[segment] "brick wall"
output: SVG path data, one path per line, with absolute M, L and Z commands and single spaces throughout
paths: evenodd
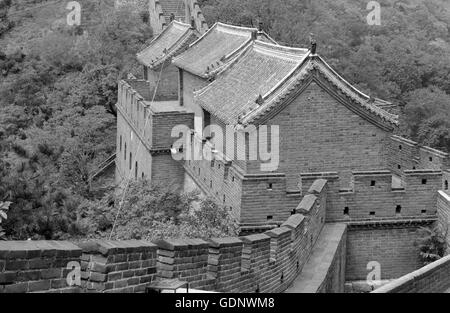
M 450 196 L 442 191 L 438 191 L 437 204 L 438 226 L 442 234 L 446 234 L 447 242 L 447 249 L 446 254 L 450 254 Z
M 448 154 L 441 151 L 424 146 L 420 146 L 417 142 L 398 136 L 391 136 L 388 145 L 388 166 L 391 171 L 400 176 L 403 176 L 405 170 L 426 169 L 444 170 L 450 168 L 450 158 Z
M 322 231 L 307 262 L 301 272 L 295 280 L 293 284 L 287 289 L 286 293 L 322 293 L 343 292 L 345 283 L 345 271 L 347 232 L 347 226 L 343 223 L 329 223 L 324 226 Z
M 301 173 L 302 191 L 307 190 L 316 179 L 323 177 L 328 180 L 327 215 L 327 221 L 373 220 L 390 218 L 401 219 L 412 217 L 430 218 L 436 216 L 437 209 L 436 205 L 437 197 L 437 191 L 441 188 L 442 172 L 430 170 L 411 170 L 404 173 L 403 187 L 392 187 L 392 173 L 384 171 L 353 172 L 350 189 L 341 189 L 337 172 L 319 173 Z
M 144 102 L 142 94 L 148 91 L 148 85 L 138 83 L 143 81 L 133 80 L 133 87 L 126 81 L 120 81 L 119 86 L 119 100 L 117 106 L 118 112 L 117 117 L 116 168 L 116 182 L 119 183 L 122 178 L 146 178 L 162 184 L 169 184 L 174 183 L 182 187 L 184 177 L 182 166 L 172 158 L 169 150 L 172 144 L 177 138 L 172 138 L 171 133 L 174 126 L 183 124 L 193 129 L 193 113 L 186 111 L 178 111 L 170 109 L 168 111 L 154 110 Z
M 344 291 L 346 265 L 347 245 L 347 232 L 345 232 L 343 237 L 339 241 L 338 248 L 337 248 L 330 265 L 325 278 L 318 289 L 318 292 L 323 293 L 329 293 L 336 292 L 343 293 Z M 334 238 L 331 240 L 337 241 L 339 238 Z
M 194 288 L 227 292 L 281 292 L 287 288 L 302 269 L 308 258 L 320 233 L 323 223 L 324 208 L 318 199 L 323 199 L 319 190 L 313 201 L 301 201 L 299 208 L 303 214 L 295 214 L 291 216 L 279 227 L 262 233 L 235 238 L 222 238 L 212 239 L 208 242 L 200 240 L 162 240 L 158 242 L 158 270 L 163 277 L 170 278 L 178 277 L 188 280 Z
M 312 82 L 295 100 L 265 124 L 272 125 L 279 125 L 280 139 L 280 165 L 277 172 L 286 173 L 288 189 L 297 189 L 298 177 L 300 172 L 331 171 L 337 171 L 342 178 L 343 185 L 347 185 L 352 171 L 356 170 L 377 169 L 387 169 L 386 147 L 391 133 L 384 130 L 351 111 L 316 83 Z M 248 171 L 259 171 L 259 162 L 249 162 Z
M 47 292 L 81 292 L 80 286 L 69 286 L 66 281 L 68 274 L 73 270 L 69 263 L 74 261 L 79 263 L 82 251 L 79 247 L 71 243 L 63 241 L 0 241 L 0 293 Z
M 366 280 L 367 276 L 372 269 L 367 269 L 368 263 L 374 261 L 379 262 L 381 269 L 381 279 L 389 279 L 396 278 L 413 271 L 421 266 L 418 249 L 414 244 L 419 238 L 419 234 L 416 227 L 405 225 L 385 224 L 373 225 L 369 225 L 349 226 L 347 245 L 346 276 L 346 281 Z
M 96 240 L 75 245 L 71 243 L 50 241 L 0 242 L 0 292 L 25 292 L 34 291 L 59 292 L 143 292 L 148 284 L 156 279 L 177 278 L 189 281 L 192 288 L 230 292 L 281 292 L 287 288 L 302 269 L 309 257 L 322 228 L 325 208 L 322 194 L 325 184 L 317 189 L 311 190 L 311 199 L 302 201 L 299 205 L 299 213 L 291 215 L 281 226 L 264 233 L 240 237 L 211 239 L 207 242 L 199 239 L 177 240 L 159 240 L 156 244 L 136 240 L 118 241 Z M 81 274 L 81 286 L 67 287 L 66 278 L 69 270 L 65 269 L 70 261 L 79 262 Z
M 445 257 L 393 281 L 373 291 L 373 293 L 439 293 L 448 292 L 450 285 L 450 280 L 448 279 L 450 276 L 450 255 Z
M 239 219 L 241 212 L 242 177 L 239 169 L 221 160 L 215 160 L 214 162 L 206 160 L 189 160 L 184 162 L 184 168 L 190 179 L 194 181 L 198 188 L 205 194 L 209 196 L 216 201 L 219 205 L 223 205 L 230 209 L 231 214 L 237 219 Z
M 194 117 L 193 113 L 185 112 L 160 112 L 162 113 L 153 114 L 151 115 L 152 121 L 152 125 L 151 134 L 152 140 L 151 140 L 153 148 L 163 148 L 168 149 L 179 137 L 172 137 L 171 134 L 174 127 L 178 125 L 184 125 L 190 129 L 194 127 L 193 123 L 194 121 Z
M 182 189 L 184 182 L 184 169 L 182 165 L 177 161 L 175 161 L 170 153 L 165 153 L 161 154 L 154 154 L 152 157 L 152 172 L 150 180 L 154 182 L 163 186 L 169 186 L 178 188 Z
M 179 83 L 181 88 L 180 93 L 181 93 L 180 98 L 182 98 L 182 105 L 194 112 L 195 116 L 198 120 L 195 126 L 195 130 L 201 134 L 203 129 L 201 122 L 203 119 L 203 113 L 202 109 L 194 100 L 194 92 L 204 87 L 209 83 L 204 79 L 183 70 L 179 70 L 179 78 L 183 83 Z
M 158 88 L 157 88 L 154 101 L 178 100 L 178 68 L 171 64 L 171 60 L 164 62 L 162 70 L 160 66 L 154 69 L 148 69 L 148 78 L 149 84 L 152 88 L 148 88 L 150 93 L 151 97 L 153 97 L 154 89 L 157 85 L 158 79 L 159 81 Z M 150 100 L 153 98 L 148 98 Z
M 81 286 L 86 292 L 127 293 L 133 293 L 144 292 L 147 285 L 155 279 L 156 275 L 156 255 L 157 247 L 153 243 L 136 240 L 114 241 L 99 240 L 79 244 L 83 251 L 81 258 L 82 280 Z

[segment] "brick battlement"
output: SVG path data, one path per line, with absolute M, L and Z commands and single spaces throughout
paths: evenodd
M 224 292 L 281 292 L 287 290 L 295 280 L 295 289 L 333 292 L 342 288 L 345 278 L 350 280 L 365 277 L 368 253 L 364 249 L 371 251 L 370 260 L 382 262 L 382 279 L 394 278 L 417 268 L 417 252 L 413 247 L 415 228 L 419 225 L 428 225 L 438 220 L 438 224 L 443 230 L 449 226 L 450 198 L 441 190 L 438 194 L 438 217 L 390 219 L 385 218 L 370 222 L 351 217 L 347 221 L 350 230 L 342 232 L 342 243 L 333 245 L 335 250 L 323 254 L 316 244 L 325 224 L 325 218 L 333 220 L 335 212 L 329 208 L 337 203 L 338 185 L 321 178 L 311 182 L 308 190 L 292 215 L 278 227 L 262 233 L 239 237 L 202 239 L 164 239 L 153 243 L 139 240 L 112 241 L 99 240 L 77 243 L 61 241 L 0 241 L 0 292 L 143 292 L 149 283 L 162 279 L 178 278 L 189 282 L 191 288 Z M 326 256 L 327 268 L 313 277 L 322 277 L 323 281 L 309 281 L 307 273 L 300 277 L 312 253 L 319 259 Z M 389 238 L 388 243 L 395 243 L 400 252 L 390 258 L 383 255 L 392 250 L 374 249 L 382 233 Z M 353 198 L 355 208 L 364 211 L 365 198 Z M 371 172 L 369 177 L 384 177 L 384 172 Z M 341 249 L 347 246 L 347 258 L 343 258 Z M 365 177 L 361 172 L 354 177 Z M 421 177 L 424 171 L 416 173 Z M 307 268 L 311 271 L 311 263 Z
M 76 244 L 62 241 L 12 241 L 0 242 L 0 292 L 143 292 L 148 284 L 153 281 L 166 278 L 178 278 L 190 282 L 191 288 L 227 292 L 281 292 L 287 289 L 301 271 L 311 252 L 324 224 L 326 196 L 325 191 L 326 181 L 317 181 L 311 191 L 315 194 L 300 203 L 302 214 L 296 213 L 292 215 L 279 227 L 260 234 L 239 237 L 211 239 L 207 241 L 196 239 L 173 240 L 169 239 L 161 240 L 154 243 L 137 240 L 114 241 L 96 240 Z M 67 277 L 79 266 L 80 284 L 68 286 Z M 344 281 L 342 276 L 339 281 Z
M 373 293 L 438 293 L 449 292 L 450 288 L 450 282 L 449 278 L 450 274 L 450 255 L 449 255 L 411 273 L 405 275 L 373 291 Z
M 403 176 L 405 171 L 405 170 L 426 169 L 445 170 L 450 168 L 450 158 L 449 154 L 426 146 L 422 146 L 411 140 L 398 136 L 391 136 L 388 146 L 388 161 L 389 169 L 399 176 Z
M 442 170 L 405 170 L 403 178 L 397 181 L 391 172 L 387 171 L 363 171 L 353 172 L 349 189 L 342 189 L 338 175 L 332 172 L 322 173 L 309 173 L 301 174 L 301 184 L 302 192 L 305 193 L 318 178 L 326 177 L 328 193 L 327 200 L 327 221 L 342 221 L 388 219 L 403 219 L 413 217 L 435 217 L 437 213 L 437 195 L 442 186 Z

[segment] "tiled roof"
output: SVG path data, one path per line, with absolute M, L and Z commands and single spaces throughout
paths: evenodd
M 161 5 L 166 22 L 167 26 L 170 22 L 170 16 L 172 13 L 174 14 L 176 19 L 180 19 L 185 20 L 185 0 L 162 0 L 164 1 L 160 1 L 160 6 Z
M 201 37 L 195 42 L 190 45 L 190 48 L 173 60 L 175 65 L 189 72 L 202 77 L 208 77 L 225 66 L 229 60 L 233 59 L 233 56 L 251 42 L 252 38 L 252 33 L 257 33 L 257 29 L 234 26 L 221 23 L 217 23 L 212 27 Z
M 297 49 L 268 44 L 257 41 L 237 58 L 221 74 L 215 81 L 196 93 L 196 100 L 200 105 L 227 124 L 238 124 L 245 126 L 264 119 L 267 114 L 273 110 L 280 107 L 291 94 L 301 88 L 311 76 L 314 70 L 350 100 L 349 105 L 353 111 L 381 127 L 391 128 L 398 125 L 398 117 L 380 108 L 380 104 L 388 102 L 370 97 L 359 91 L 338 74 L 319 56 L 310 54 L 303 49 Z
M 191 26 L 177 21 L 173 21 L 161 34 L 151 41 L 148 47 L 137 54 L 138 60 L 143 64 L 150 67 L 154 67 L 160 64 L 170 57 L 174 56 L 181 52 L 181 48 L 194 41 L 199 36 L 197 32 L 190 27 Z
M 260 106 L 251 112 L 247 112 L 240 116 L 241 122 L 244 126 L 261 118 L 281 103 L 293 92 L 301 87 L 311 75 L 312 71 L 316 70 L 319 73 L 330 83 L 346 96 L 350 100 L 349 103 L 356 113 L 376 124 L 382 127 L 392 128 L 392 126 L 398 126 L 398 116 L 390 113 L 377 106 L 381 103 L 388 103 L 388 102 L 368 96 L 357 89 L 348 82 L 336 72 L 318 55 L 314 55 L 307 58 L 300 67 L 296 70 L 294 74 L 270 93 L 263 96 L 264 104 Z
M 198 92 L 196 99 L 204 108 L 214 114 L 221 120 L 228 124 L 234 124 L 238 122 L 238 117 L 244 112 L 248 112 L 258 107 L 256 100 L 259 96 L 267 93 L 281 82 L 296 68 L 302 63 L 308 52 L 306 49 L 289 48 L 266 43 L 259 41 L 255 41 L 255 43 L 246 48 L 242 55 L 220 74 L 219 78 L 203 89 Z

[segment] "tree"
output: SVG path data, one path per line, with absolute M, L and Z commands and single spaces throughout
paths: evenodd
M 107 194 L 101 201 L 86 202 L 82 211 L 81 215 L 89 237 L 108 238 L 113 230 L 113 238 L 122 239 L 141 239 L 152 240 L 164 238 L 205 238 L 237 235 L 237 229 L 228 211 L 223 207 L 217 205 L 209 199 L 200 199 L 197 193 L 181 194 L 177 188 L 154 185 L 145 180 L 131 181 L 121 204 L 122 195 Z
M 438 260 L 439 259 L 444 256 L 446 249 L 446 234 L 442 234 L 442 232 L 436 227 L 430 228 L 422 227 L 418 230 L 421 238 L 415 243 L 419 248 L 420 252 L 420 256 L 424 265 L 426 265 Z
M 430 87 L 428 88 L 418 89 L 406 95 L 407 103 L 404 109 L 404 121 L 407 127 L 407 135 L 415 140 L 427 145 L 446 151 L 450 151 L 450 96 L 440 89 L 436 87 Z
M 117 11 L 111 8 L 99 11 L 95 3 L 87 3 L 93 9 L 86 14 L 102 16 L 102 20 L 85 32 L 74 31 L 62 25 L 46 33 L 39 34 L 40 38 L 24 43 L 24 48 L 12 53 L 0 52 L 0 152 L 0 198 L 13 202 L 9 211 L 8 218 L 2 226 L 8 239 L 63 239 L 83 236 L 83 230 L 79 224 L 79 208 L 84 201 L 91 201 L 103 194 L 90 185 L 89 174 L 108 156 L 115 150 L 115 125 L 114 106 L 117 100 L 117 81 L 130 72 L 137 74 L 136 52 L 152 37 L 149 27 L 125 8 Z

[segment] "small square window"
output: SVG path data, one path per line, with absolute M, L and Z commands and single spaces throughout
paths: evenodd
M 427 212 L 427 210 L 421 210 L 421 211 L 422 214 L 426 214 Z
M 401 169 L 401 165 L 396 166 L 399 168 L 397 169 Z
M 273 189 L 273 184 L 272 183 L 268 183 L 268 188 L 266 189 L 271 190 Z
M 375 186 L 376 182 L 375 180 L 372 180 L 370 184 L 370 186 Z
M 429 160 L 431 163 L 433 160 L 433 159 L 430 155 Z
M 270 214 L 268 217 L 267 215 L 267 220 L 272 220 L 273 218 L 272 214 L 271 216 Z
M 368 214 L 371 216 L 375 216 L 375 213 L 376 212 L 372 211 Z
M 399 145 L 399 150 L 402 150 L 402 145 Z
M 422 179 L 422 183 L 423 185 L 427 184 L 427 179 Z
M 345 207 L 344 210 L 343 214 L 345 215 L 349 215 L 349 207 Z
M 396 208 L 395 212 L 396 210 L 396 214 L 400 214 L 401 212 L 401 205 L 397 205 Z

